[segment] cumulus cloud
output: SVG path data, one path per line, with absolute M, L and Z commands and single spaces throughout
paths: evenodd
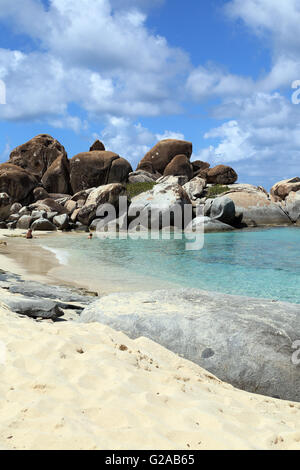
M 92 118 L 99 118 L 106 114 L 125 116 L 155 116 L 161 113 L 178 112 L 180 108 L 174 96 L 179 97 L 179 83 L 176 77 L 189 67 L 189 62 L 186 54 L 180 50 L 169 46 L 165 38 L 151 33 L 145 24 L 146 18 L 145 7 L 149 6 L 149 2 L 127 1 L 127 8 L 118 8 L 118 2 L 110 0 L 50 0 L 49 7 L 45 8 L 41 0 L 16 0 L 12 2 L 2 0 L 0 6 L 0 20 L 8 22 L 18 31 L 30 37 L 38 47 L 31 53 L 4 49 L 0 50 L 0 78 L 6 81 L 8 97 L 8 106 L 0 110 L 0 117 L 7 119 L 31 119 L 66 114 L 69 105 L 75 102 L 90 114 Z
M 277 93 L 270 94 L 260 93 L 253 95 L 246 99 L 240 98 L 236 100 L 234 109 L 230 112 L 239 118 L 235 120 L 230 120 L 204 134 L 206 139 L 214 142 L 199 152 L 199 158 L 206 160 L 214 164 L 227 163 L 237 169 L 241 179 L 245 181 L 252 178 L 252 182 L 257 184 L 266 182 L 270 187 L 276 180 L 296 176 L 299 172 L 300 150 L 300 107 L 291 104 L 290 100 Z M 228 113 L 230 107 L 222 106 L 223 111 Z

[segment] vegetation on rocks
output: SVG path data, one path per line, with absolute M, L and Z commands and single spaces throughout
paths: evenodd
M 153 189 L 156 184 L 155 182 L 142 182 L 140 183 L 130 183 L 126 185 L 126 188 L 128 197 L 132 198 L 139 195 L 140 194 Z
M 208 188 L 206 196 L 208 198 L 214 198 L 221 194 L 226 193 L 224 192 L 230 191 L 230 187 L 218 184 Z

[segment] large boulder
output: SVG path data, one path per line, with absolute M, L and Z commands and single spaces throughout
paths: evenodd
M 172 160 L 167 166 L 164 171 L 164 176 L 179 176 L 183 175 L 187 176 L 189 180 L 191 180 L 193 176 L 193 168 L 190 162 L 188 157 L 185 155 L 176 155 Z
M 33 220 L 31 216 L 29 215 L 23 215 L 18 219 L 16 228 L 21 229 L 29 229 Z
M 96 140 L 92 146 L 90 147 L 90 151 L 104 151 L 106 150 L 104 145 L 100 140 Z
M 203 179 L 199 177 L 195 177 L 190 181 L 183 186 L 183 187 L 191 199 L 196 199 L 200 198 L 206 186 L 206 181 Z
M 49 135 L 42 134 L 35 137 L 26 143 L 16 148 L 11 152 L 9 162 L 26 170 L 32 175 L 33 175 L 40 181 L 48 169 L 57 158 L 61 156 L 67 157 L 67 154 L 64 148 L 59 142 Z
M 29 208 L 32 211 L 57 212 L 59 214 L 65 214 L 68 212 L 67 209 L 56 201 L 50 198 L 47 198 L 47 199 L 39 201 L 30 205 Z
M 238 177 L 237 173 L 231 167 L 223 165 L 219 165 L 215 167 L 207 169 L 207 170 L 200 171 L 200 175 L 201 175 L 205 178 L 206 178 L 208 184 L 215 184 L 226 185 L 235 183 L 237 181 Z
M 23 202 L 25 203 L 28 199 L 33 198 L 32 193 L 33 189 L 38 185 L 38 183 L 35 177 L 27 171 L 20 167 L 9 163 L 0 164 L 0 193 L 7 193 L 10 197 L 13 202 Z
M 159 142 L 146 154 L 139 164 L 137 169 L 147 171 L 151 173 L 157 173 L 163 174 L 167 166 L 172 160 L 175 156 L 184 154 L 189 160 L 191 156 L 193 148 L 191 142 L 184 141 L 171 139 L 167 139 Z
M 97 213 L 97 209 L 105 204 L 110 204 L 118 210 L 119 204 L 119 198 L 122 196 L 126 196 L 126 189 L 124 185 L 115 183 L 112 184 L 101 186 L 93 190 L 89 195 L 83 207 L 79 211 L 77 215 L 77 219 L 84 225 L 89 225 L 96 217 Z
M 209 163 L 198 160 L 191 162 L 191 163 L 193 167 L 194 176 L 198 176 L 198 175 L 201 171 L 206 170 L 210 168 L 210 164 Z
M 50 196 L 48 192 L 42 187 L 39 186 L 33 190 L 33 194 L 34 202 L 36 202 L 40 200 L 48 199 Z
M 112 162 L 111 168 L 110 170 L 108 179 L 107 184 L 118 183 L 127 183 L 129 174 L 132 173 L 132 167 L 130 163 L 126 160 L 125 159 L 120 157 Z
M 213 199 L 210 209 L 210 216 L 211 218 L 230 225 L 230 224 L 234 223 L 236 215 L 235 204 L 231 198 L 227 196 L 223 196 Z
M 5 220 L 8 218 L 11 212 L 12 203 L 11 200 L 10 196 L 6 193 L 2 193 L 4 192 L 0 193 L 0 220 L 4 221 Z
M 71 192 L 70 177 L 70 166 L 69 161 L 66 155 L 61 155 L 56 159 L 44 174 L 42 179 L 42 183 L 45 189 L 49 193 L 57 193 L 68 194 Z
M 300 191 L 294 192 L 292 190 L 286 198 L 284 204 L 284 208 L 293 222 L 297 222 L 300 218 Z
M 231 226 L 216 219 L 213 219 L 207 216 L 198 216 L 192 220 L 192 221 L 186 229 L 186 233 L 193 232 L 204 233 L 227 232 L 235 229 Z
M 298 177 L 294 177 L 296 178 L 287 179 L 276 183 L 271 189 L 271 196 L 272 198 L 275 202 L 285 200 L 287 196 L 288 196 L 290 192 L 295 192 L 300 191 L 300 178 Z
M 126 334 L 132 338 L 147 337 L 179 355 L 198 364 L 215 375 L 220 379 L 241 389 L 259 394 L 278 397 L 288 400 L 300 401 L 300 369 L 293 364 L 291 359 L 294 352 L 293 342 L 299 339 L 300 324 L 299 305 L 238 296 L 232 296 L 220 293 L 200 291 L 193 289 L 175 289 L 177 290 L 125 293 L 118 293 L 103 297 L 85 309 L 80 318 L 81 322 L 100 322 Z
M 55 225 L 45 218 L 39 218 L 39 219 L 33 222 L 31 226 L 32 230 L 35 231 L 56 231 L 57 229 Z
M 53 217 L 53 222 L 56 227 L 60 230 L 64 230 L 68 229 L 69 225 L 69 218 L 67 214 L 62 214 Z
M 59 307 L 58 303 L 52 300 L 45 299 L 41 299 L 26 297 L 22 295 L 16 295 L 4 294 L 4 296 L 1 296 L 1 301 L 10 308 L 9 309 L 16 313 L 33 318 L 51 319 L 54 320 L 64 315 L 63 310 Z
M 121 158 L 115 153 L 107 151 L 92 151 L 85 153 L 81 153 L 73 157 L 70 161 L 70 177 L 72 190 L 74 194 L 83 190 L 108 184 L 109 183 L 118 183 L 126 181 L 130 172 L 132 172 L 131 165 L 125 160 Z
M 283 225 L 291 224 L 291 220 L 280 205 L 276 204 L 270 200 L 264 192 L 260 191 L 245 190 L 243 191 L 239 191 L 227 192 L 224 194 L 232 200 L 235 205 L 236 213 L 243 214 L 241 222 L 248 226 Z
M 159 178 L 156 176 L 155 175 L 143 170 L 138 170 L 134 172 L 131 172 L 128 176 L 128 183 L 132 184 L 136 183 L 153 182 L 154 182 Z
M 179 228 L 183 228 L 183 220 L 184 212 L 186 209 L 185 205 L 189 205 L 192 209 L 190 199 L 183 187 L 177 184 L 161 183 L 163 184 L 158 184 L 151 190 L 143 193 L 133 198 L 129 210 L 128 215 L 131 222 L 135 220 L 144 227 L 156 230 L 175 225 Z

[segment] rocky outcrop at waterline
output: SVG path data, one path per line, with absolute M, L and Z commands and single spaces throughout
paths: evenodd
M 221 228 L 221 224 L 235 228 L 300 224 L 300 178 L 296 177 L 276 183 L 271 190 L 270 194 L 263 188 L 237 182 L 238 176 L 233 168 L 222 164 L 211 168 L 209 163 L 198 160 L 192 161 L 192 142 L 173 139 L 160 140 L 141 160 L 135 172 L 132 168 L 131 164 L 117 153 L 105 149 L 104 144 L 98 140 L 90 147 L 90 151 L 79 153 L 69 160 L 64 147 L 51 136 L 43 134 L 36 137 L 12 151 L 9 162 L 0 165 L 0 217 L 1 227 L 14 228 L 37 227 L 52 230 L 86 230 L 97 227 L 97 213 L 103 204 L 115 199 L 115 187 L 119 196 L 128 196 L 127 213 L 129 221 L 116 224 L 126 230 L 132 219 L 132 213 L 139 207 L 142 213 L 148 211 L 154 215 L 160 213 L 160 220 L 168 211 L 172 212 L 176 206 L 190 206 L 193 218 L 199 218 L 193 225 L 197 227 L 202 219 L 204 223 L 204 230 Z M 105 194 L 105 197 L 95 197 L 91 205 L 92 194 Z M 117 220 L 119 218 L 118 205 L 114 202 Z M 162 222 L 155 227 L 165 228 Z M 215 222 L 208 222 L 207 217 Z M 231 205 L 230 216 L 228 210 Z

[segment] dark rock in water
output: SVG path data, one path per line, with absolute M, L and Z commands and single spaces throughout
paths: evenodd
M 28 171 L 32 175 L 36 177 L 39 182 L 48 169 L 59 156 L 67 156 L 65 149 L 59 142 L 49 135 L 42 134 L 35 137 L 26 143 L 18 147 L 11 152 L 9 162 Z
M 57 318 L 61 317 L 65 314 L 56 302 L 44 299 L 32 299 L 22 296 L 3 295 L 5 296 L 1 296 L 1 301 L 9 307 L 12 311 L 16 313 L 34 318 L 39 318 L 56 320 Z
M 293 347 L 294 341 L 299 340 L 300 324 L 299 305 L 260 299 L 229 295 L 192 289 L 175 290 L 134 293 L 119 293 L 106 296 L 88 306 L 81 315 L 80 322 L 100 322 L 126 334 L 132 338 L 147 337 L 174 352 L 198 364 L 221 379 L 243 390 L 269 396 L 278 396 L 286 400 L 300 401 L 300 369 L 292 363 L 292 356 L 295 351 Z
M 0 229 L 7 229 L 7 226 L 5 222 L 0 222 Z

